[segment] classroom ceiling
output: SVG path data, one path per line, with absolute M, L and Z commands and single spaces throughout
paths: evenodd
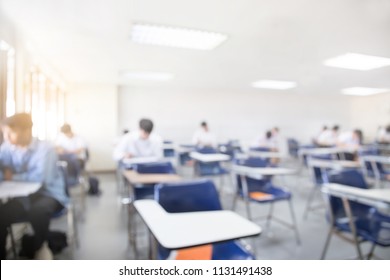
M 251 88 L 251 82 L 262 79 L 296 81 L 298 86 L 285 92 L 313 94 L 339 94 L 342 88 L 359 86 L 364 87 L 390 88 L 390 66 L 370 71 L 361 71 L 327 67 L 323 64 L 323 60 L 351 52 L 390 58 L 390 1 L 384 0 L 190 0 L 0 0 L 3 11 L 23 33 L 31 48 L 43 57 L 70 83 L 121 84 L 150 87 L 246 91 L 273 91 Z M 223 44 L 211 51 L 203 51 L 136 44 L 129 39 L 132 25 L 138 22 L 199 29 L 224 33 L 229 37 Z M 132 81 L 120 78 L 119 74 L 125 70 L 168 72 L 174 74 L 174 79 L 168 82 Z

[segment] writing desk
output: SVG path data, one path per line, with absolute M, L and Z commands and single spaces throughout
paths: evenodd
M 133 219 L 134 213 L 134 203 L 136 202 L 135 198 L 134 189 L 137 188 L 149 188 L 154 187 L 154 184 L 161 183 L 172 182 L 181 180 L 180 176 L 176 174 L 159 174 L 161 173 L 153 174 L 152 173 L 146 174 L 141 174 L 133 170 L 124 170 L 123 175 L 128 183 L 126 184 L 128 192 L 128 197 L 125 203 L 122 199 L 122 203 L 128 204 L 129 213 L 128 220 L 128 233 L 129 241 L 132 245 L 137 255 L 136 244 L 136 224 Z
M 342 200 L 344 209 L 349 221 L 349 225 L 356 247 L 360 259 L 364 259 L 359 245 L 357 233 L 354 221 L 354 217 L 351 209 L 349 201 L 355 201 L 364 204 L 372 206 L 378 208 L 387 208 L 387 211 L 390 207 L 390 189 L 362 189 L 350 186 L 331 183 L 333 184 L 325 184 L 322 188 L 322 192 L 331 196 L 338 197 Z
M 217 162 L 228 161 L 230 160 L 230 156 L 225 154 L 217 153 L 209 154 L 205 154 L 197 152 L 191 152 L 189 156 L 195 160 L 206 163 L 213 162 Z
M 329 160 L 313 159 L 309 159 L 308 164 L 309 166 L 321 168 L 334 169 L 354 168 L 359 168 L 362 166 L 359 162 L 343 160 Z
M 162 246 L 168 249 L 179 249 L 207 244 L 218 242 L 231 240 L 259 235 L 261 232 L 261 228 L 252 222 L 231 211 L 224 210 L 176 213 L 167 213 L 158 202 L 151 200 L 139 200 L 134 202 L 134 206 L 153 235 Z M 154 247 L 153 257 L 156 258 L 156 243 Z
M 42 184 L 40 183 L 32 182 L 10 181 L 4 181 L 0 182 L 0 199 L 7 199 L 17 197 L 24 197 L 36 192 L 41 188 Z
M 130 184 L 134 185 L 145 184 L 150 184 L 161 183 L 177 181 L 181 180 L 180 176 L 176 174 L 169 174 L 155 173 L 141 174 L 133 170 L 124 170 L 123 173 L 124 176 Z
M 360 158 L 361 162 L 364 169 L 362 170 L 364 171 L 366 176 L 370 175 L 369 174 L 368 166 L 365 164 L 369 163 L 369 164 L 372 169 L 373 174 L 375 178 L 375 185 L 376 187 L 380 187 L 381 183 L 382 180 L 386 182 L 386 178 L 382 178 L 384 177 L 382 173 L 383 170 L 380 169 L 381 165 L 390 165 L 390 157 L 386 156 L 371 155 L 367 155 Z

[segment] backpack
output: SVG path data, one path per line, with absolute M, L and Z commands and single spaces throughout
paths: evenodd
M 88 194 L 91 195 L 100 195 L 101 193 L 101 191 L 99 187 L 99 181 L 96 177 L 91 176 L 88 180 L 89 184 Z

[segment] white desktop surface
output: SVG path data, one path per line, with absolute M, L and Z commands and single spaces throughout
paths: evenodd
M 252 167 L 236 165 L 233 165 L 232 170 L 236 174 L 249 176 L 258 175 L 266 176 L 269 175 L 292 175 L 297 173 L 297 170 L 292 169 L 288 168 L 278 167 Z
M 384 164 L 390 164 L 390 157 L 388 156 L 379 156 L 370 155 L 366 156 L 363 156 L 363 160 L 365 161 L 378 162 Z
M 215 211 L 190 212 L 182 213 L 167 213 L 155 200 L 138 200 L 133 203 L 135 207 L 146 224 L 160 244 L 166 248 L 171 249 L 177 249 L 230 240 L 257 235 L 261 233 L 261 228 L 252 222 L 240 216 L 234 212 L 225 210 Z
M 136 157 L 132 158 L 126 158 L 121 161 L 125 164 L 134 164 L 145 163 L 149 163 L 162 161 L 164 161 L 156 157 Z
M 204 154 L 197 152 L 191 152 L 190 155 L 190 157 L 198 161 L 205 162 L 215 162 L 228 161 L 230 160 L 230 156 L 225 154 L 216 153 L 212 154 Z
M 39 190 L 42 185 L 41 183 L 28 182 L 12 181 L 4 181 L 0 182 L 0 199 L 6 199 L 16 197 L 24 197 L 34 193 Z
M 369 201 L 376 202 L 382 202 L 390 205 L 390 189 L 363 189 L 349 186 L 345 185 L 330 183 L 332 184 L 324 184 L 323 191 L 332 195 L 336 196 L 345 197 L 365 203 Z
M 361 166 L 360 162 L 341 160 L 325 160 L 315 159 L 311 159 L 308 161 L 308 165 L 315 167 L 322 168 L 336 169 L 349 168 L 360 168 Z

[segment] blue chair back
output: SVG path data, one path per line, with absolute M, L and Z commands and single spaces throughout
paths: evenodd
M 218 152 L 215 148 L 211 147 L 199 147 L 201 148 L 197 148 L 196 151 L 203 154 L 211 154 L 218 153 Z
M 176 172 L 172 164 L 173 163 L 166 161 L 168 162 L 158 162 L 144 163 L 134 164 L 134 170 L 138 172 L 143 174 L 158 173 L 171 174 L 175 174 Z
M 359 171 L 354 169 L 346 169 L 334 174 L 329 175 L 329 182 L 334 183 L 346 185 L 359 188 L 366 189 L 369 187 L 365 181 L 363 174 Z M 332 213 L 335 218 L 341 218 L 346 216 L 346 214 L 342 202 L 341 198 L 330 196 L 330 205 Z M 367 205 L 356 202 L 351 201 L 350 204 L 353 214 L 361 217 L 367 215 L 371 207 L 367 206 Z
M 265 186 L 269 183 L 272 177 L 273 176 L 265 176 L 261 179 L 257 179 L 249 177 L 245 177 L 246 183 L 247 181 L 248 191 L 250 192 L 263 190 Z M 260 168 L 269 166 L 269 159 L 265 159 L 257 157 L 250 157 L 246 159 L 236 159 L 236 164 L 239 165 L 251 167 L 258 167 Z M 243 188 L 241 181 L 240 176 L 237 176 L 236 180 L 238 188 L 237 187 L 238 192 L 242 193 L 242 186 Z
M 251 146 L 250 151 L 266 152 L 270 152 L 271 150 L 271 148 L 265 147 L 252 147 Z
M 214 184 L 211 180 L 201 179 L 203 180 L 196 180 L 192 181 L 158 184 L 155 188 L 154 197 L 165 210 L 170 213 L 186 212 L 222 210 L 222 208 L 216 188 Z

